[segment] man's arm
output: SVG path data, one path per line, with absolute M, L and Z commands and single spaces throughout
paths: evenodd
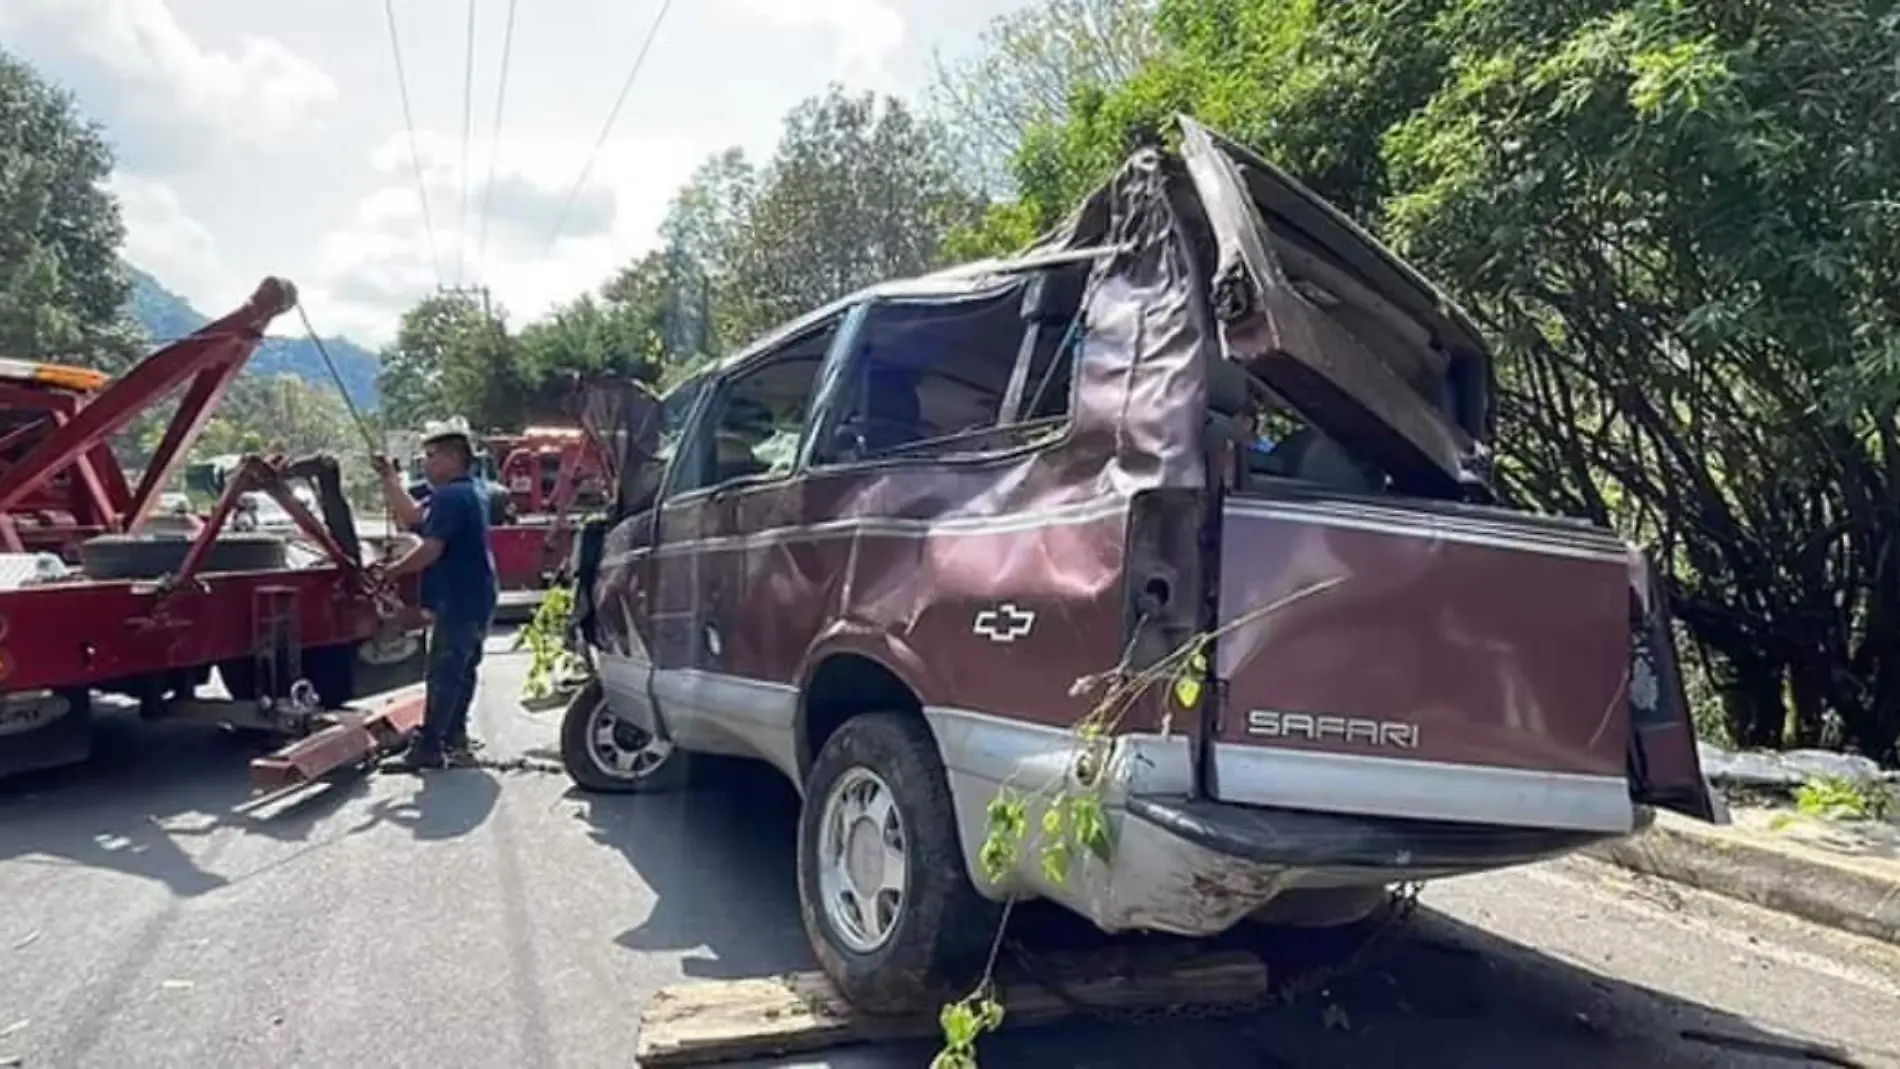
M 398 578 L 424 570 L 440 558 L 445 548 L 445 543 L 437 538 L 425 537 L 416 547 L 387 567 L 383 574 L 391 579 Z
M 453 538 L 464 537 L 477 518 L 472 513 L 480 507 L 475 492 L 466 484 L 459 484 L 438 493 L 432 507 L 428 510 L 420 531 L 422 542 L 389 567 L 387 575 L 397 577 L 421 571 L 439 559 Z
M 412 530 L 423 524 L 423 510 L 419 502 L 412 498 L 403 485 L 398 470 L 387 457 L 378 456 L 373 458 L 373 463 L 380 478 L 386 509 L 402 528 Z M 426 567 L 426 562 L 417 567 Z M 435 553 L 440 554 L 440 546 Z

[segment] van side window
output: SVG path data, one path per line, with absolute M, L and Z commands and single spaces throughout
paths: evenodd
M 680 471 L 669 493 L 681 494 L 747 479 L 767 479 L 789 475 L 794 465 L 821 367 L 841 322 L 835 317 L 792 338 L 720 384 L 706 417 L 698 421 L 691 441 L 682 445 L 678 462 Z
M 899 456 L 943 456 L 990 452 L 1025 444 L 1059 432 L 1070 411 L 1070 372 L 1082 333 L 1079 312 L 1088 269 L 1084 263 L 1026 273 L 986 291 L 947 298 L 881 300 L 868 309 L 841 387 L 841 416 L 833 432 L 813 450 L 815 462 L 841 463 Z

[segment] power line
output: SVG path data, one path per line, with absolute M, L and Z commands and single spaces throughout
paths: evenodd
M 363 439 L 370 453 L 375 454 L 381 451 L 362 413 L 348 389 L 335 362 L 331 357 L 322 339 L 315 330 L 301 302 L 296 305 L 303 326 L 309 338 L 315 346 L 342 398 L 350 417 Z
M 472 95 L 474 66 L 477 0 L 469 0 L 466 36 L 464 94 L 464 117 L 461 146 L 460 183 L 460 198 L 457 233 L 457 261 L 456 282 L 459 287 L 463 282 L 467 247 L 466 232 L 468 209 L 468 155 L 472 129 Z
M 663 1 L 622 85 L 600 133 L 564 202 L 541 256 L 545 260 L 557 240 L 575 198 L 589 173 L 594 162 L 610 133 L 619 113 L 670 8 L 672 0 Z
M 384 0 L 386 19 L 396 71 L 400 99 L 411 152 L 415 178 L 431 255 L 431 267 L 440 284 L 441 276 L 439 253 L 416 141 L 415 130 L 406 83 L 406 74 L 404 68 L 392 0 Z
M 516 0 L 509 0 L 506 17 L 493 124 L 491 134 L 490 157 L 482 197 L 479 219 L 478 240 L 476 252 L 477 270 L 485 276 L 485 243 L 490 201 L 498 154 L 512 43 L 512 37 L 516 8 Z

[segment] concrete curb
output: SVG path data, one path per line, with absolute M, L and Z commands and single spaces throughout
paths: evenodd
M 1635 871 L 1700 888 L 1862 936 L 1900 945 L 1900 869 L 1891 874 L 1848 858 L 1836 859 L 1817 849 L 1764 841 L 1756 835 L 1661 814 L 1655 824 L 1639 835 L 1586 849 L 1586 855 Z

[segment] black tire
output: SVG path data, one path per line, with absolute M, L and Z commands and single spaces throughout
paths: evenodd
M 61 691 L 60 696 L 68 702 L 67 711 L 58 719 L 30 730 L 0 737 L 0 781 L 14 776 L 83 763 L 90 757 L 92 738 L 91 694 L 85 690 Z
M 85 541 L 80 548 L 82 574 L 95 579 L 153 579 L 176 572 L 183 563 L 193 542 L 185 538 L 126 535 L 104 535 Z M 212 543 L 201 569 L 206 573 L 280 570 L 287 566 L 286 542 L 278 536 L 265 534 L 227 534 L 222 535 Z
M 682 789 L 690 783 L 695 755 L 670 746 L 655 766 L 641 767 L 634 774 L 616 773 L 603 753 L 604 742 L 597 745 L 597 732 L 602 730 L 601 720 L 612 714 L 606 704 L 605 692 L 598 680 L 591 680 L 571 698 L 563 715 L 560 733 L 561 763 L 571 780 L 585 791 L 604 793 L 658 793 Z M 630 751 L 646 742 L 645 733 L 630 723 L 615 719 L 615 746 Z
M 944 1003 L 964 996 L 979 975 L 1001 919 L 1001 906 L 980 896 L 971 881 L 962 849 L 952 797 L 933 734 L 916 714 L 874 711 L 849 720 L 828 739 L 812 767 L 800 816 L 797 871 L 802 922 L 818 962 L 843 996 L 861 1011 L 879 1015 L 935 1014 Z M 903 829 L 905 884 L 895 924 L 886 941 L 867 953 L 854 949 L 833 927 L 820 901 L 818 852 L 827 797 L 844 776 L 856 768 L 869 771 L 889 787 Z

